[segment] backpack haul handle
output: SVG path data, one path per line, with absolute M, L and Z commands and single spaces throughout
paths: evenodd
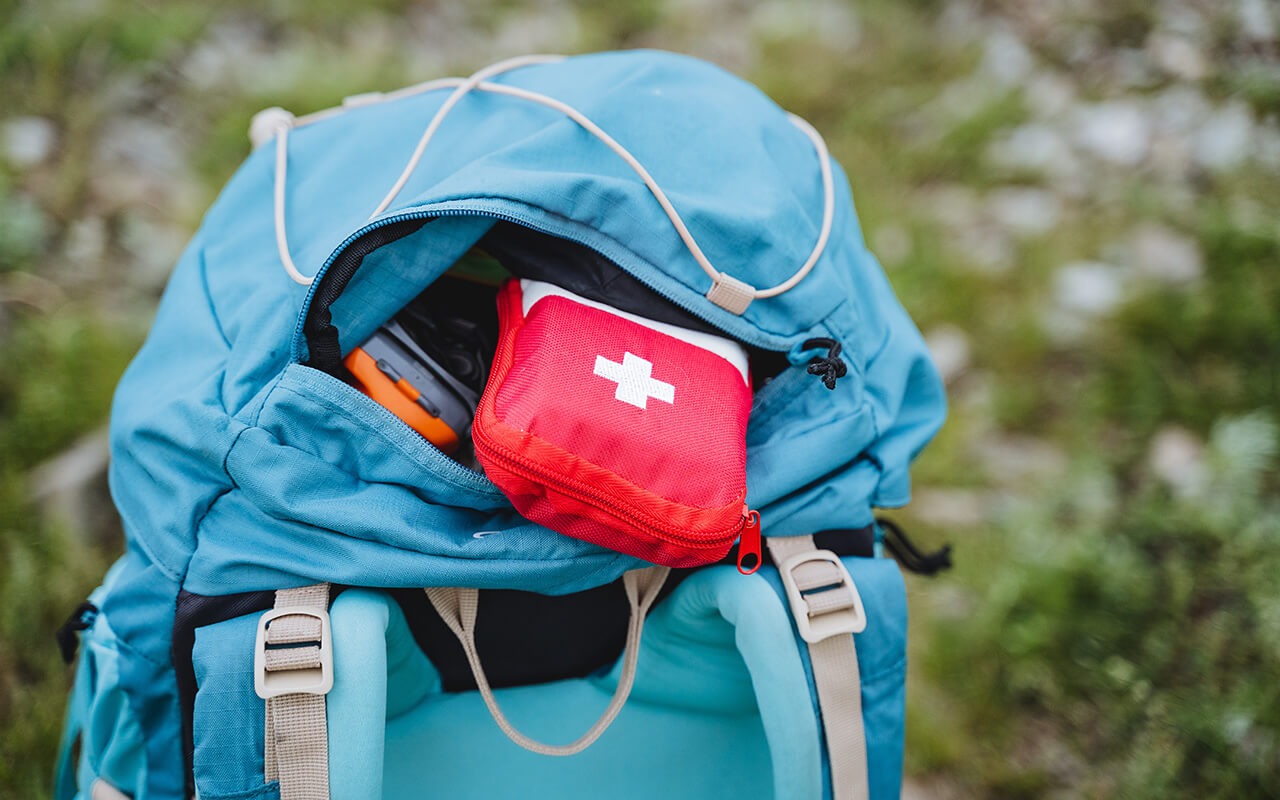
M 502 731 L 512 742 L 529 751 L 548 756 L 567 756 L 580 753 L 596 741 L 614 721 L 627 701 L 635 679 L 641 635 L 646 616 L 669 574 L 669 567 L 654 566 L 629 571 L 623 575 L 624 588 L 630 605 L 630 617 L 619 683 L 607 708 L 589 730 L 572 743 L 556 746 L 536 741 L 516 730 L 502 712 L 492 691 L 480 662 L 475 640 L 475 629 L 478 606 L 478 588 L 430 587 L 425 589 L 428 599 L 462 645 L 479 691 L 492 717 Z

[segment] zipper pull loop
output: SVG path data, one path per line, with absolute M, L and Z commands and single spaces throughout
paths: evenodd
M 762 563 L 762 543 L 759 512 L 748 508 L 744 504 L 744 513 L 745 523 L 740 536 L 737 564 L 739 572 L 745 575 L 750 575 L 757 571 Z

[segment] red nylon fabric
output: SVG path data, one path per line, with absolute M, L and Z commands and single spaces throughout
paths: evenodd
M 523 317 L 520 282 L 512 280 L 499 292 L 500 343 L 473 428 L 478 456 L 488 475 L 525 517 L 558 531 L 660 564 L 690 566 L 722 559 L 742 528 L 745 493 L 745 434 L 752 393 L 736 368 L 719 355 L 616 314 L 559 296 L 542 297 Z

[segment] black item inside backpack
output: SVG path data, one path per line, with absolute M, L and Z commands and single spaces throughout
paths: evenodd
M 443 276 L 395 315 L 393 321 L 430 360 L 465 388 L 468 399 L 477 398 L 483 392 L 496 347 L 497 315 L 493 292 L 486 287 L 453 277 Z
M 724 336 L 724 332 L 681 308 L 636 279 L 603 255 L 576 242 L 544 234 L 511 222 L 499 222 L 477 243 L 477 248 L 490 255 L 513 275 L 556 285 L 578 295 L 639 316 L 684 328 Z
M 446 274 L 426 289 L 345 358 L 344 364 L 350 375 L 347 381 L 414 428 L 422 436 L 467 467 L 478 468 L 472 449 L 470 428 L 494 358 L 498 325 L 493 288 Z

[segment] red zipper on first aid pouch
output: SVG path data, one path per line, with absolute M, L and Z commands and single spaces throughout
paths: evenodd
M 742 516 L 730 527 L 721 531 L 697 534 L 688 533 L 631 507 L 620 504 L 608 496 L 580 483 L 549 474 L 533 466 L 526 460 L 489 440 L 480 426 L 472 426 L 473 442 L 478 450 L 482 450 L 486 456 L 501 463 L 504 467 L 528 480 L 553 486 L 571 497 L 590 504 L 623 521 L 645 530 L 659 540 L 682 547 L 700 549 L 718 549 L 738 538 L 754 519 L 758 531 L 758 514 L 744 506 Z

